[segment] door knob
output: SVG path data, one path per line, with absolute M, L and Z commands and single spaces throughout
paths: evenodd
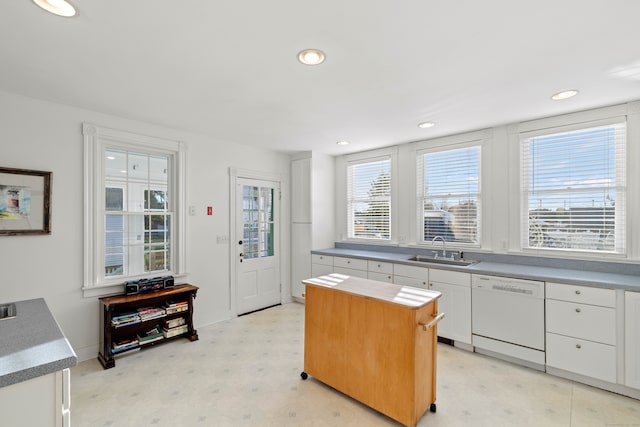
M 244 257 L 245 254 L 242 252 L 238 255 L 241 257 Z

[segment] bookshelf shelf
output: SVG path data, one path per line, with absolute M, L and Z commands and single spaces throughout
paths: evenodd
M 168 341 L 183 337 L 193 341 L 199 340 L 197 332 L 193 327 L 193 301 L 199 288 L 189 284 L 182 284 L 170 288 L 132 295 L 122 295 L 100 298 L 100 347 L 98 359 L 105 370 L 115 366 L 115 356 L 134 350 L 145 348 Z

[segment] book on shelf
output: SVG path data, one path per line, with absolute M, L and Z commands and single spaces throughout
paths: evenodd
M 167 320 L 165 320 L 164 325 L 164 329 L 171 329 L 176 327 L 181 326 L 186 324 L 186 319 L 183 317 L 178 317 L 178 318 Z
M 116 353 L 131 349 L 138 347 L 140 346 L 138 338 L 134 338 L 132 339 L 124 340 L 112 343 L 112 353 Z
M 165 310 L 167 314 L 171 314 L 186 311 L 189 309 L 188 301 L 167 301 L 164 305 Z
M 140 317 L 141 321 L 145 321 L 154 319 L 167 316 L 165 309 L 158 307 L 144 307 L 137 310 Z
M 160 325 L 157 325 L 152 328 L 144 332 L 138 333 L 138 338 L 140 345 L 146 344 L 160 340 L 164 339 L 164 336 L 161 330 Z
M 184 324 L 186 325 L 178 326 L 173 328 L 167 329 L 163 328 L 163 334 L 165 338 L 170 338 L 174 336 L 180 335 L 187 332 L 188 330 L 188 325 Z
M 129 325 L 141 322 L 141 318 L 137 312 L 130 313 L 125 313 L 112 317 L 111 324 L 117 328 L 118 327 Z

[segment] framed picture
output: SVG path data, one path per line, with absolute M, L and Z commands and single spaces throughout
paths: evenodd
M 48 172 L 0 167 L 0 236 L 15 235 L 25 235 L 50 234 L 51 177 L 52 173 Z

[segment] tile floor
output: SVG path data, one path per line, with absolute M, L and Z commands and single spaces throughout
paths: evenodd
M 145 350 L 128 353 L 117 358 L 115 368 L 104 371 L 96 359 L 83 362 L 72 370 L 72 426 L 235 426 L 401 426 L 397 422 L 324 385 L 315 379 L 302 380 L 304 306 L 295 302 L 199 329 L 199 341 L 178 340 Z M 418 423 L 421 427 L 468 426 L 567 426 L 640 427 L 640 401 L 601 390 L 481 355 L 438 344 L 437 413 L 427 412 Z

